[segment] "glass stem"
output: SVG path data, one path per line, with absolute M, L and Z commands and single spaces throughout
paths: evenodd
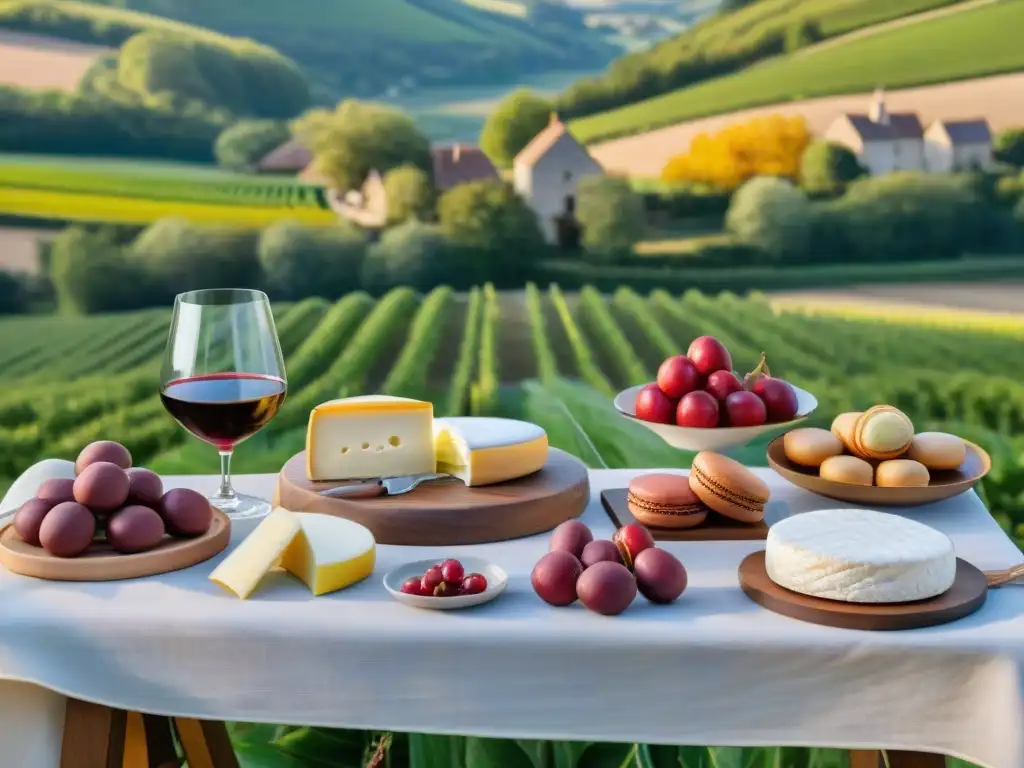
M 231 461 L 233 453 L 231 450 L 223 451 L 219 451 L 221 468 L 221 477 L 220 488 L 216 498 L 223 499 L 233 499 L 236 495 L 231 482 Z

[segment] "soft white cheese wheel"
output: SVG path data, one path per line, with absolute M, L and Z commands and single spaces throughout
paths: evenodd
M 12 484 L 0 504 L 0 518 L 14 513 L 24 503 L 34 497 L 43 483 L 51 479 L 75 479 L 74 462 L 61 459 L 45 459 L 26 469 Z
M 769 578 L 778 585 L 801 594 L 853 603 L 896 603 L 928 599 L 944 593 L 954 584 L 956 560 L 952 541 L 944 534 L 923 524 L 891 514 L 859 509 L 831 509 L 798 514 L 777 523 L 770 528 L 766 544 L 766 568 Z

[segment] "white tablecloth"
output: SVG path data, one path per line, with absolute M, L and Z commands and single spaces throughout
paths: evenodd
M 499 544 L 439 549 L 380 546 L 374 577 L 346 591 L 316 598 L 290 576 L 275 573 L 257 594 L 243 602 L 206 580 L 219 558 L 189 570 L 144 580 L 89 584 L 52 583 L 0 572 L 0 679 L 19 681 L 0 684 L 0 750 L 6 764 L 51 768 L 63 716 L 59 697 L 35 687 L 129 709 L 203 718 L 490 736 L 688 744 L 877 747 L 944 752 L 993 768 L 1024 767 L 1024 700 L 1020 675 L 1024 658 L 1024 589 L 1015 586 L 993 591 L 980 613 L 945 627 L 895 633 L 856 632 L 810 625 L 770 613 L 749 601 L 737 587 L 737 566 L 760 542 L 664 544 L 686 564 L 691 584 L 677 605 L 652 607 L 641 598 L 619 618 L 597 616 L 579 606 L 557 609 L 542 603 L 530 590 L 529 571 L 548 546 L 546 535 Z M 381 584 L 383 573 L 405 561 L 470 553 L 491 559 L 509 571 L 510 585 L 503 598 L 475 610 L 448 613 L 414 610 L 391 600 Z M 972 492 L 947 502 L 905 513 L 951 535 L 959 555 L 983 569 L 1008 568 L 1022 558 Z M 799 490 L 767 470 L 759 470 L 773 490 L 767 520 L 837 504 Z M 634 471 L 592 472 L 594 497 L 583 518 L 600 537 L 613 532 L 597 498 L 601 488 L 624 487 Z M 239 491 L 270 497 L 273 476 L 237 477 Z M 214 477 L 168 478 L 168 483 L 213 492 Z M 252 528 L 251 524 L 236 527 L 235 540 Z

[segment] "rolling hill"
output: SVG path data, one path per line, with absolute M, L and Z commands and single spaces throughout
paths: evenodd
M 583 25 L 582 16 L 568 9 L 543 13 L 515 0 L 497 1 L 429 0 L 294 0 L 286 4 L 270 0 L 221 0 L 215 3 L 198 0 L 95 0 L 89 5 L 109 15 L 138 11 L 169 21 L 205 28 L 228 35 L 252 38 L 275 48 L 300 63 L 320 86 L 325 99 L 345 95 L 376 96 L 396 86 L 514 81 L 519 74 L 556 69 L 581 69 L 601 67 L 616 55 L 617 49 Z M 54 5 L 53 0 L 9 0 L 24 5 Z
M 1024 69 L 1024 52 L 1016 32 L 1024 26 L 1024 3 L 1003 1 L 837 44 L 775 58 L 734 73 L 571 123 L 575 135 L 588 142 L 635 134 L 705 116 L 724 114 L 751 107 L 829 95 L 869 91 L 881 84 L 892 88 L 952 82 Z

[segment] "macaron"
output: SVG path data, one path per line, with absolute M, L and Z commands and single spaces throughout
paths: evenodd
M 843 445 L 840 439 L 829 430 L 817 428 L 798 428 L 786 433 L 783 438 L 784 453 L 789 460 L 803 466 L 812 467 L 819 467 L 824 460 L 843 453 Z
M 875 470 L 875 484 L 880 487 L 923 487 L 928 485 L 930 481 L 929 471 L 925 465 L 914 460 L 904 459 L 895 459 L 880 462 Z
M 719 454 L 703 450 L 694 458 L 689 479 L 690 488 L 710 509 L 722 515 L 744 523 L 753 524 L 763 520 L 765 507 L 771 493 L 766 483 L 739 462 Z
M 877 405 L 862 413 L 857 419 L 853 428 L 852 444 L 849 449 L 856 455 L 866 459 L 887 460 L 902 456 L 908 449 L 914 437 L 914 430 L 912 422 L 903 412 L 894 407 L 886 405 Z
M 862 412 L 846 412 L 836 416 L 831 426 L 830 431 L 839 439 L 846 450 L 853 451 L 853 441 L 854 427 Z
M 924 432 L 915 435 L 907 453 L 907 458 L 922 463 L 928 470 L 953 470 L 959 468 L 966 459 L 967 449 L 965 441 L 959 437 L 951 434 L 939 432 Z
M 630 482 L 627 494 L 627 506 L 636 520 L 643 525 L 655 528 L 665 528 L 682 529 L 695 527 L 704 522 L 707 516 L 708 509 L 691 489 L 687 477 L 683 475 L 664 473 L 653 473 L 636 477 Z
M 819 474 L 822 479 L 839 483 L 869 486 L 873 485 L 874 475 L 874 469 L 870 463 L 858 457 L 846 455 L 837 455 L 824 460 L 819 468 Z

